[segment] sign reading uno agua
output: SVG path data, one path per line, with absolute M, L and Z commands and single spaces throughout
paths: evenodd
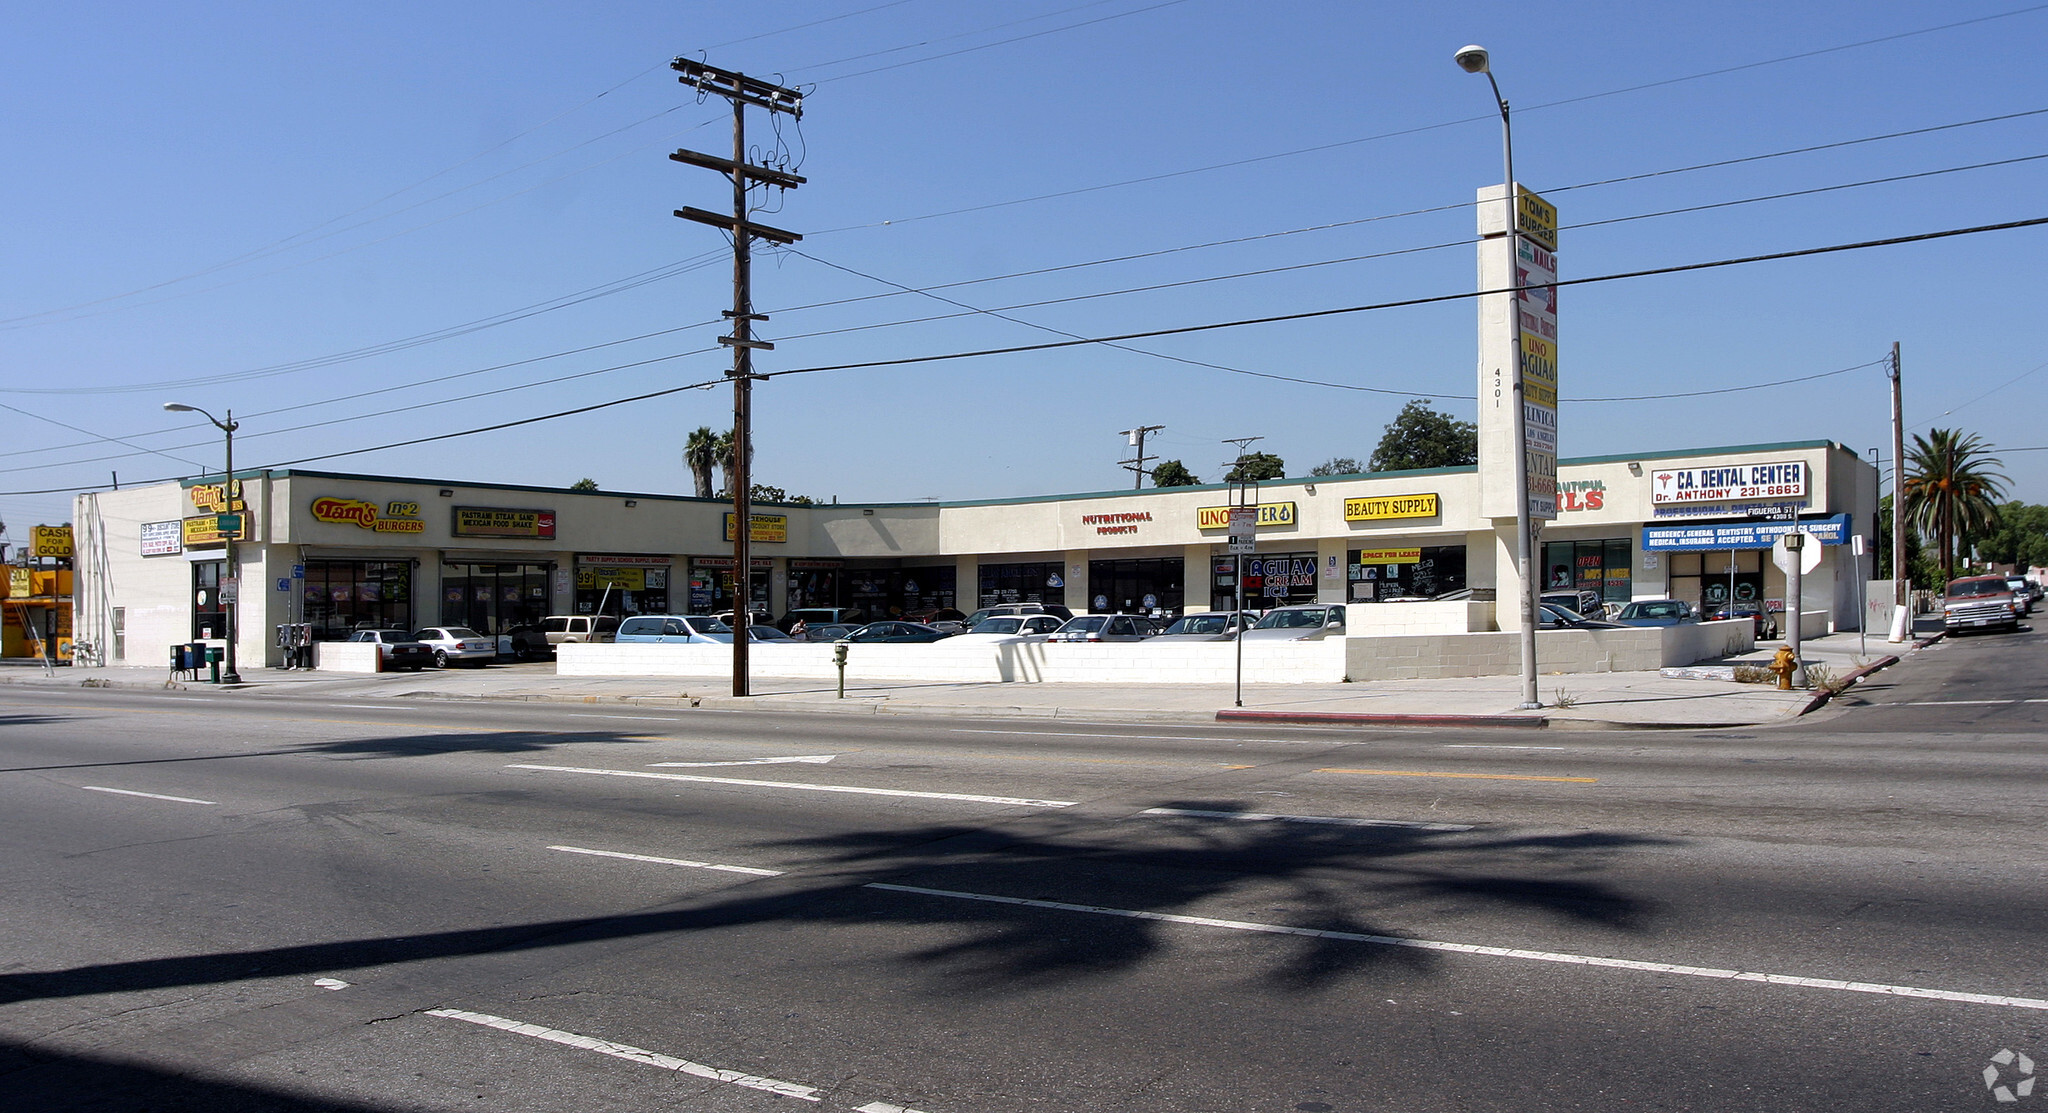
M 387 503 L 381 515 L 377 505 L 365 500 L 322 497 L 311 503 L 310 513 L 315 520 L 328 523 L 352 523 L 358 527 L 380 533 L 418 534 L 424 532 L 424 522 L 418 519 L 418 503 L 395 501 Z
M 1294 525 L 1296 521 L 1296 504 L 1292 502 L 1262 503 L 1258 506 L 1257 525 L 1261 527 Z M 1198 530 L 1227 529 L 1230 524 L 1230 512 L 1232 508 L 1228 506 L 1198 507 L 1197 516 Z

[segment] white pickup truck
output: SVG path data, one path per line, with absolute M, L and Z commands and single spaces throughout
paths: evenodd
M 567 643 L 608 643 L 614 641 L 620 619 L 607 615 L 556 615 L 543 618 L 539 626 L 552 646 Z

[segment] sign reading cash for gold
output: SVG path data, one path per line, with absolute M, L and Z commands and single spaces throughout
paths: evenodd
M 1440 513 L 1439 496 L 1435 493 L 1392 496 L 1347 498 L 1344 504 L 1345 521 L 1365 521 L 1437 517 Z

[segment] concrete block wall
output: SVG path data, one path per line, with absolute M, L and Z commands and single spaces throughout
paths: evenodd
M 361 642 L 319 642 L 314 645 L 314 668 L 323 671 L 353 673 L 379 673 L 378 646 L 373 643 Z
M 1385 603 L 1348 604 L 1346 608 L 1347 635 L 1379 637 L 1469 633 L 1497 630 L 1493 602 L 1450 601 L 1446 602 Z
M 1232 643 L 1076 645 L 1033 643 L 1002 645 L 949 645 L 943 643 L 851 646 L 846 674 L 849 683 L 871 680 L 923 680 L 942 683 L 1094 683 L 1111 684 L 1228 683 L 1235 679 L 1238 659 Z M 723 645 L 610 644 L 558 645 L 557 675 L 570 676 L 730 677 L 731 649 Z M 1315 641 L 1244 646 L 1244 680 L 1259 683 L 1328 683 L 1343 680 L 1346 661 L 1344 638 Z M 750 667 L 754 677 L 837 681 L 831 644 L 751 646 Z

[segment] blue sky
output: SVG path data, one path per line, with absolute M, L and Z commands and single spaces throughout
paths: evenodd
M 801 123 L 749 116 L 751 146 L 788 155 L 809 180 L 760 219 L 805 234 L 796 252 L 758 251 L 754 282 L 770 372 L 1158 329 L 1472 291 L 1473 190 L 1500 178 L 1499 123 L 1485 82 L 1450 61 L 1465 42 L 1486 44 L 1514 113 L 1518 178 L 1559 205 L 1564 279 L 2047 216 L 2048 78 L 2028 61 L 2048 39 L 2048 6 L 2018 3 L 1434 4 L 1102 0 L 963 5 L 924 0 L 826 3 L 203 5 L 86 4 L 17 10 L 0 50 L 1 137 L 9 154 L 0 225 L 0 514 L 15 539 L 70 512 L 68 491 L 190 475 L 219 464 L 218 433 L 163 401 L 236 412 L 238 465 L 276 464 L 489 425 L 720 378 L 731 269 L 724 239 L 669 212 L 730 204 L 722 178 L 666 160 L 678 146 L 729 153 L 729 110 L 678 85 L 666 62 L 680 54 L 805 88 Z M 1113 489 L 1129 485 L 1123 428 L 1164 425 L 1147 447 L 1216 479 L 1231 437 L 1257 436 L 1298 475 L 1332 456 L 1365 457 L 1411 393 L 1465 419 L 1475 412 L 1475 309 L 1455 301 L 1147 340 L 1143 343 L 777 377 L 756 388 L 757 480 L 827 500 L 971 499 Z M 2016 498 L 2048 502 L 2048 454 L 2034 399 L 2048 384 L 2040 321 L 2048 229 L 2037 228 L 1573 288 L 1560 292 L 1562 456 L 1820 438 L 1865 450 L 1890 443 L 1884 355 L 1903 343 L 1908 430 L 1947 425 L 1979 433 L 2003 456 Z M 679 447 L 690 429 L 731 425 L 730 391 L 723 384 L 511 430 L 308 462 L 306 468 L 687 494 Z M 1762 385 L 1687 399 L 1598 401 Z

